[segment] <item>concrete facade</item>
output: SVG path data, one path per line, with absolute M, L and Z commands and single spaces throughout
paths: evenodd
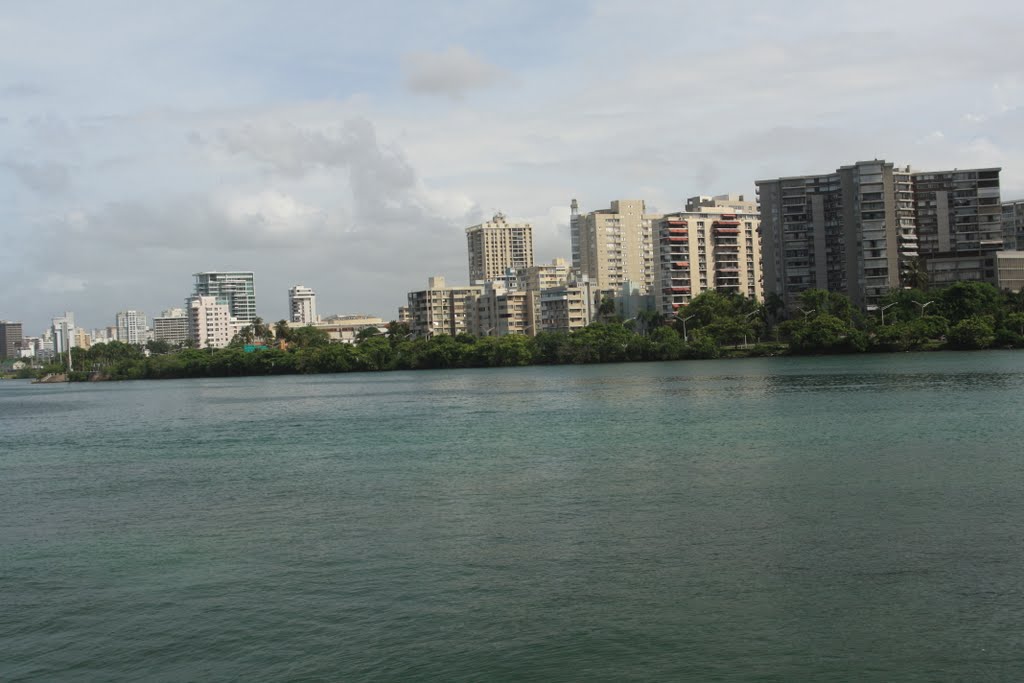
M 179 345 L 185 343 L 189 338 L 189 319 L 184 310 L 180 308 L 164 310 L 160 316 L 153 317 L 153 340 L 166 342 L 173 345 Z
M 909 168 L 899 169 L 880 159 L 841 167 L 834 173 L 756 181 L 760 203 L 761 241 L 764 294 L 778 294 L 791 309 L 802 291 L 814 288 L 843 293 L 861 307 L 873 305 L 890 290 L 901 286 L 901 273 L 919 255 L 914 204 L 913 180 Z
M 316 310 L 316 294 L 311 288 L 300 285 L 295 285 L 288 291 L 289 307 L 289 322 L 301 325 L 311 325 L 317 322 L 318 318 Z
M 760 251 L 760 218 L 755 202 L 745 201 L 742 195 L 722 195 L 715 197 L 694 197 L 687 201 L 686 211 L 668 214 L 654 223 L 657 240 L 655 310 L 670 317 L 702 292 L 712 290 L 737 293 L 758 300 L 763 299 Z
M 147 319 L 144 313 L 140 311 L 130 310 L 116 312 L 115 320 L 117 329 L 117 339 L 124 343 L 136 345 L 144 344 L 146 340 L 147 323 Z
M 653 287 L 655 275 L 655 258 L 652 222 L 662 216 L 647 214 L 644 200 L 614 200 L 608 209 L 579 214 L 578 204 L 574 198 L 571 206 L 570 229 L 575 241 L 573 264 L 599 290 L 619 290 L 625 281 L 637 282 L 647 292 Z
M 492 220 L 466 229 L 469 275 L 471 285 L 482 285 L 484 282 L 501 278 L 510 268 L 515 270 L 532 267 L 534 263 L 532 225 L 525 223 L 508 223 L 504 214 L 498 213 L 493 216 Z
M 21 352 L 23 341 L 23 327 L 21 322 L 5 321 L 0 321 L 0 358 L 4 359 L 17 358 L 21 357 Z
M 1024 199 L 1002 202 L 1002 216 L 1004 249 L 1009 251 L 1016 250 L 1024 251 Z
M 428 289 L 407 293 L 410 332 L 418 336 L 432 336 L 440 334 L 456 335 L 463 333 L 469 333 L 475 316 L 476 299 L 483 291 L 483 286 L 459 286 L 449 287 L 443 276 L 435 276 L 428 279 Z
M 187 306 L 189 337 L 196 344 L 197 348 L 222 348 L 227 346 L 242 325 L 231 315 L 230 306 L 217 297 L 213 296 L 194 296 L 187 301 Z
M 997 285 L 1000 289 L 1019 293 L 1024 287 L 1024 250 L 1009 250 L 995 253 Z

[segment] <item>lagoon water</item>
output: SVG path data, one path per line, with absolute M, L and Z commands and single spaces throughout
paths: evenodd
M 0 382 L 0 680 L 118 681 L 551 680 L 851 681 L 1022 680 L 1024 673 L 1024 353 L 988 352 L 921 354 L 65 385 Z

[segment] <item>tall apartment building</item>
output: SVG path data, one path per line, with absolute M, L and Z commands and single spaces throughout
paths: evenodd
M 1003 202 L 1002 206 L 1002 218 L 1004 241 L 1004 250 L 1024 250 L 1024 199 Z
M 201 296 L 197 295 L 190 298 L 187 302 L 187 307 L 189 336 L 198 348 L 222 348 L 227 346 L 242 325 L 231 313 L 229 304 L 223 302 L 220 298 L 213 296 Z
M 145 343 L 146 339 L 147 323 L 147 319 L 144 313 L 140 311 L 131 310 L 127 310 L 116 313 L 115 320 L 117 328 L 117 339 L 122 342 L 127 344 L 140 345 Z
M 52 342 L 53 352 L 57 355 L 65 353 L 75 344 L 75 327 L 74 314 L 70 312 L 66 312 L 63 316 L 53 318 L 51 326 Z
M 760 257 L 759 215 L 756 202 L 746 201 L 742 195 L 721 195 L 715 197 L 699 196 L 688 199 L 685 212 L 670 213 L 655 221 L 657 240 L 655 306 L 657 311 L 670 316 L 689 303 L 692 298 L 705 291 L 735 292 L 757 300 L 763 300 Z
M 617 200 L 612 202 L 610 208 L 581 215 L 578 211 L 578 204 L 573 199 L 570 226 L 576 244 L 573 265 L 592 282 L 595 288 L 602 291 L 617 290 L 627 281 L 638 283 L 644 291 L 649 291 L 654 283 L 655 272 L 652 221 L 662 216 L 647 214 L 644 200 Z
M 72 346 L 84 349 L 89 349 L 92 344 L 92 338 L 90 333 L 87 329 L 75 327 L 72 339 L 73 339 Z
M 999 250 L 1003 247 L 1002 208 L 1000 198 L 999 168 L 986 168 L 933 172 L 913 172 L 914 203 L 917 215 L 917 229 L 922 253 L 975 252 L 982 250 Z
M 194 295 L 202 297 L 216 297 L 220 302 L 228 305 L 231 316 L 237 319 L 241 324 L 251 324 L 256 317 L 256 303 L 254 287 L 254 273 L 247 271 L 224 272 L 210 271 L 194 274 L 195 284 Z
M 180 308 L 174 308 L 163 311 L 160 316 L 153 317 L 153 340 L 166 342 L 173 345 L 181 345 L 189 339 L 189 319 L 184 309 Z
M 493 216 L 492 220 L 466 229 L 470 284 L 481 285 L 485 282 L 499 278 L 510 269 L 528 268 L 533 265 L 533 243 L 532 226 L 527 223 L 508 223 L 504 214 L 498 213 Z
M 440 334 L 456 335 L 462 333 L 469 333 L 475 316 L 475 300 L 483 291 L 483 287 L 476 285 L 448 287 L 443 276 L 436 276 L 428 279 L 428 289 L 408 293 L 408 320 L 410 327 L 410 332 L 419 336 L 432 336 Z
M 861 307 L 873 305 L 890 290 L 901 286 L 901 272 L 909 260 L 918 257 L 918 248 L 912 174 L 909 169 L 897 169 L 891 163 L 875 160 L 841 167 L 834 173 L 757 181 L 760 205 L 762 262 L 765 294 L 779 294 L 791 308 L 802 291 L 817 288 L 845 294 Z
M 318 318 L 316 311 L 316 296 L 313 289 L 300 285 L 295 285 L 288 291 L 289 305 L 289 322 L 301 325 L 311 325 L 317 322 Z
M 17 322 L 0 320 L 0 359 L 19 358 L 23 340 L 23 327 L 21 322 Z

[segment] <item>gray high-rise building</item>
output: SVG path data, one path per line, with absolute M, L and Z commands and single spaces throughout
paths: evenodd
M 228 305 L 231 317 L 235 318 L 243 325 L 251 323 L 256 317 L 256 301 L 254 287 L 254 272 L 240 271 L 227 272 L 211 271 L 194 274 L 195 282 L 194 296 L 216 297 L 219 303 L 223 303 Z
M 1002 207 L 1002 218 L 1004 241 L 1004 250 L 1024 250 L 1024 199 L 1003 202 Z
M 912 179 L 909 169 L 898 169 L 891 163 L 875 160 L 842 167 L 830 174 L 792 177 L 758 181 L 761 221 L 761 243 L 765 293 L 782 296 L 788 307 L 793 307 L 801 291 L 814 288 L 843 293 L 860 306 L 873 305 L 890 290 L 901 286 L 901 272 L 910 260 L 918 256 Z
M 22 322 L 4 321 L 0 320 L 0 358 L 18 358 L 22 345 L 23 337 Z
M 1004 248 L 1003 209 L 999 196 L 999 167 L 945 171 L 911 171 L 910 167 L 896 168 L 891 163 L 877 160 L 842 167 L 832 174 L 783 178 L 757 182 L 760 202 L 765 292 L 782 295 L 791 308 L 800 292 L 813 287 L 846 294 L 858 305 L 872 307 L 890 290 L 907 285 L 912 265 L 926 265 L 932 285 L 943 285 L 962 279 L 994 281 L 994 253 Z

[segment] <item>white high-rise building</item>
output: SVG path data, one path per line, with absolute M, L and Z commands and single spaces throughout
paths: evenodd
M 117 338 L 123 343 L 137 345 L 144 344 L 146 340 L 147 319 L 144 313 L 140 311 L 131 310 L 127 310 L 116 313 Z
M 239 329 L 239 322 L 231 316 L 229 304 L 223 303 L 218 303 L 218 298 L 213 296 L 197 296 L 191 297 L 188 301 L 188 323 L 189 335 L 198 348 L 222 348 L 228 345 Z
M 311 325 L 316 323 L 319 319 L 316 312 L 316 296 L 313 289 L 301 285 L 295 285 L 288 292 L 289 300 L 290 322 L 300 325 Z
M 235 271 L 229 272 L 209 271 L 194 274 L 195 283 L 194 296 L 213 296 L 228 304 L 232 316 L 245 324 L 252 323 L 257 316 L 256 311 L 254 284 L 254 273 L 250 271 Z
M 58 355 L 67 352 L 70 347 L 74 345 L 75 333 L 75 327 L 74 314 L 70 312 L 65 312 L 63 316 L 52 318 L 52 329 L 53 349 L 54 353 Z

